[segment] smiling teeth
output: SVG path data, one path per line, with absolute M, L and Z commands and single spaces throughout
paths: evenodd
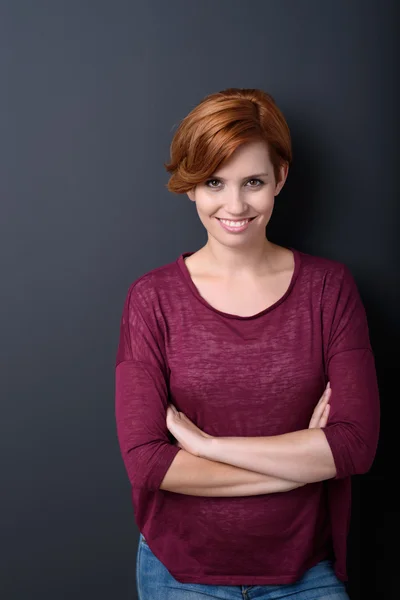
M 249 219 L 244 220 L 239 222 L 231 221 L 229 221 L 222 219 L 219 220 L 224 223 L 228 226 L 233 227 L 240 227 L 249 222 Z

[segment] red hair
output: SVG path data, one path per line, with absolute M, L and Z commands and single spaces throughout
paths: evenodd
M 271 161 L 273 165 L 276 183 L 280 178 L 279 170 L 282 164 L 290 165 L 292 158 L 291 139 L 287 122 L 271 96 L 260 89 L 230 88 L 207 96 L 181 121 L 170 146 L 170 162 L 163 164 L 171 176 L 167 185 L 168 190 L 175 193 L 185 193 L 211 176 L 232 154 L 240 146 L 246 142 L 264 140 L 267 144 Z

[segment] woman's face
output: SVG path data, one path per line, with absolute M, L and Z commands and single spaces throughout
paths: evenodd
M 270 219 L 274 205 L 274 200 L 284 185 L 287 175 L 287 166 L 281 167 L 279 184 L 275 181 L 273 165 L 270 161 L 267 144 L 262 141 L 244 143 L 233 154 L 211 177 L 188 192 L 189 198 L 195 202 L 199 217 L 209 235 L 224 245 L 248 245 L 261 240 L 265 243 L 265 229 Z

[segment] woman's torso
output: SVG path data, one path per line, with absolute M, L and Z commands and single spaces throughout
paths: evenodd
M 182 257 L 175 266 L 157 271 L 156 303 L 152 309 L 163 331 L 163 345 L 168 372 L 168 388 L 170 400 L 204 431 L 214 436 L 269 436 L 307 428 L 313 410 L 326 384 L 324 369 L 319 290 L 309 276 L 300 279 L 301 254 L 296 252 L 296 264 L 291 279 L 289 268 L 283 292 L 275 290 L 275 300 L 267 309 L 265 304 L 250 307 L 255 316 L 238 316 L 213 307 L 202 296 L 189 275 Z M 250 497 L 204 497 L 133 490 L 137 524 L 151 545 L 178 579 L 202 566 L 209 575 L 220 574 L 231 580 L 246 572 L 256 581 L 258 574 L 274 573 L 277 577 L 291 572 L 296 573 L 310 560 L 326 556 L 330 535 L 324 486 L 321 481 L 285 493 Z M 232 310 L 232 306 L 225 305 L 220 307 Z M 175 548 L 172 555 L 167 548 Z

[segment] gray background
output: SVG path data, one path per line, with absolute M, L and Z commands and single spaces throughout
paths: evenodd
M 383 523 L 388 520 L 393 541 L 399 534 L 398 504 L 390 483 L 383 483 L 383 463 L 395 455 L 395 419 L 385 413 L 395 382 L 395 352 L 392 348 L 398 341 L 398 198 L 395 194 L 398 95 L 395 85 L 397 15 L 394 2 L 331 0 L 222 1 L 37 0 L 33 1 L 3 0 L 0 4 L 0 44 L 1 328 L 1 555 L 0 596 L 7 600 L 119 599 L 136 598 L 135 565 L 138 534 L 131 507 L 129 483 L 120 457 L 114 421 L 114 364 L 123 302 L 130 283 L 144 272 L 176 259 L 182 251 L 197 250 L 207 239 L 192 202 L 166 190 L 167 174 L 163 166 L 176 125 L 204 96 L 230 86 L 261 87 L 273 95 L 286 116 L 293 135 L 294 163 L 285 189 L 279 197 L 268 231 L 272 241 L 346 262 L 353 271 L 366 307 L 376 359 L 383 407 L 381 444 L 373 469 L 366 475 L 355 478 L 349 565 L 351 598 L 393 598 L 396 553 L 383 555 Z

